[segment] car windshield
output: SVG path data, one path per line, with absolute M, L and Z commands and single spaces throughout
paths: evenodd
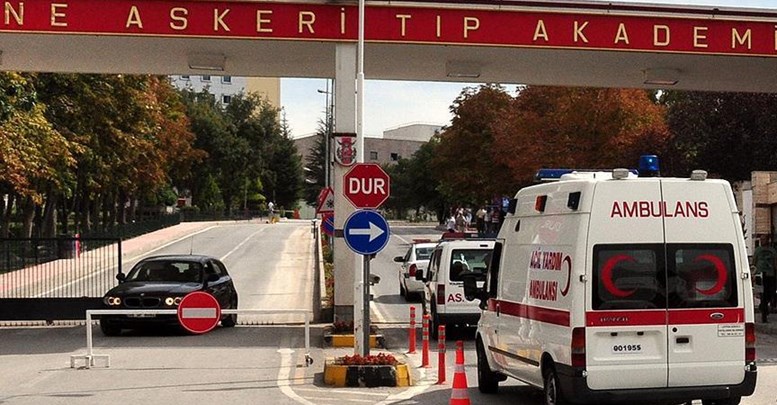
M 138 264 L 130 271 L 126 278 L 126 281 L 149 281 L 172 282 L 193 282 L 197 283 L 201 282 L 202 266 L 200 263 L 179 261 L 146 261 Z
M 434 247 L 417 247 L 416 250 L 416 259 L 419 260 L 428 260 L 430 257 L 434 249 Z

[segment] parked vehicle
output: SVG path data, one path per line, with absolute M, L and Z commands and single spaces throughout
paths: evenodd
M 458 240 L 443 240 L 435 248 L 431 255 L 427 274 L 416 273 L 417 279 L 425 282 L 423 308 L 423 314 L 430 314 L 430 335 L 437 340 L 439 325 L 445 325 L 448 330 L 459 327 L 475 326 L 480 316 L 480 311 L 477 304 L 466 300 L 464 296 L 462 275 L 468 273 L 485 276 L 494 246 L 494 240 L 472 239 L 462 239 Z
M 184 296 L 194 291 L 206 291 L 216 298 L 223 309 L 238 309 L 238 296 L 232 280 L 224 264 L 216 258 L 199 255 L 165 255 L 146 258 L 137 263 L 126 275 L 122 273 L 117 276 L 120 284 L 107 292 L 103 298 L 105 309 L 176 309 Z M 108 336 L 119 335 L 123 329 L 129 329 L 153 326 L 178 325 L 177 315 L 142 315 L 128 314 L 101 316 L 100 326 L 103 333 Z M 237 314 L 222 316 L 221 325 L 225 327 L 234 327 L 237 322 Z
M 424 290 L 424 283 L 416 278 L 417 273 L 424 274 L 428 266 L 430 256 L 437 244 L 427 240 L 422 241 L 414 241 L 409 247 L 405 255 L 395 257 L 394 261 L 400 264 L 398 271 L 398 278 L 400 289 L 400 295 L 404 297 L 408 300 L 413 297 L 423 298 Z
M 467 298 L 479 298 L 483 309 L 476 335 L 478 386 L 483 393 L 496 393 L 499 382 L 508 376 L 543 389 L 545 404 L 630 402 L 680 403 L 700 398 L 704 404 L 739 404 L 741 397 L 753 394 L 757 377 L 753 301 L 750 272 L 737 207 L 728 181 L 706 179 L 706 172 L 696 170 L 689 179 L 652 177 L 640 178 L 622 169 L 610 172 L 564 174 L 560 181 L 528 187 L 517 192 L 498 237 L 485 287 L 479 289 L 474 278 L 465 277 Z

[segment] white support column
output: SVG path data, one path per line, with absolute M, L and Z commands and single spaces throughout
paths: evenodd
M 335 100 L 335 132 L 344 133 L 356 133 L 356 88 L 357 44 L 336 44 L 336 67 L 334 92 Z M 335 237 L 334 241 L 335 295 L 335 320 L 354 320 L 354 282 L 356 263 L 360 256 L 351 251 L 345 243 L 343 238 Z M 343 196 L 343 176 L 349 168 L 335 163 L 332 176 L 332 181 L 335 198 L 335 229 L 343 229 L 343 225 L 348 216 L 355 210 L 349 201 Z M 361 143 L 363 139 L 357 139 L 356 143 Z

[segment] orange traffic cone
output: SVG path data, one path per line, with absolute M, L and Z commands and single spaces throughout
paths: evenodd
M 454 376 L 450 402 L 449 405 L 471 405 L 468 392 L 467 379 L 464 366 L 464 360 L 463 341 L 457 341 L 456 359 Z

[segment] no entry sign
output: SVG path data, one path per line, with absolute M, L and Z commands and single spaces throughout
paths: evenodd
M 218 323 L 221 317 L 221 308 L 217 300 L 211 294 L 201 291 L 195 291 L 185 296 L 182 300 L 178 308 L 177 313 L 179 322 L 183 328 L 192 333 L 199 334 L 205 333 L 213 329 Z

